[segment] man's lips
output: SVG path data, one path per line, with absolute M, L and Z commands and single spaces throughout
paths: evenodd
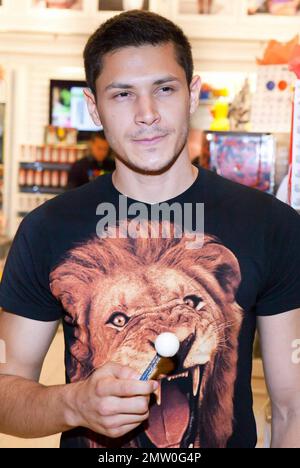
M 166 137 L 168 135 L 165 135 L 161 136 L 157 136 L 157 137 L 141 139 L 137 140 L 133 140 L 134 143 L 143 145 L 148 146 L 150 146 L 159 143 L 162 139 Z

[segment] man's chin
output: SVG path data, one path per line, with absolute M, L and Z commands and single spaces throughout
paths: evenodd
M 139 167 L 135 166 L 133 169 L 137 172 L 143 174 L 151 176 L 151 175 L 156 176 L 154 175 L 159 175 L 163 174 L 168 171 L 171 166 L 170 164 L 162 166 L 160 165 L 156 167 L 155 166 Z
M 134 159 L 136 160 L 125 160 L 121 157 L 117 158 L 123 163 L 129 168 L 135 172 L 142 174 L 151 175 L 159 175 L 164 173 L 170 169 L 175 162 L 177 158 L 177 156 L 167 160 L 163 161 L 161 160 L 145 161 Z

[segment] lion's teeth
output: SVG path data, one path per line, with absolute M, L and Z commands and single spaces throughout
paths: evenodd
M 193 396 L 195 397 L 197 394 L 199 386 L 200 380 L 200 370 L 199 366 L 197 366 L 193 369 L 192 373 L 193 383 Z
M 189 371 L 185 371 L 187 372 L 184 372 L 180 374 L 174 376 L 170 376 L 166 379 L 169 381 L 174 380 L 180 378 L 188 378 L 189 376 Z
M 196 310 L 198 311 L 202 309 L 206 304 L 206 303 L 202 301 L 203 302 L 198 302 L 200 303 L 196 306 Z
M 155 392 L 156 396 L 156 401 L 158 406 L 162 405 L 161 404 L 161 381 L 158 381 L 159 385 L 157 391 Z

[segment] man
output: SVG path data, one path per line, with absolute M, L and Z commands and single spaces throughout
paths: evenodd
M 109 156 L 110 148 L 109 150 L 109 145 L 106 139 L 103 131 L 92 134 L 89 144 L 90 150 L 90 154 L 76 162 L 71 167 L 68 178 L 68 188 L 75 188 L 94 180 L 97 177 L 114 171 L 115 167 L 114 161 Z
M 273 447 L 300 447 L 300 369 L 296 348 L 300 334 L 300 251 L 299 247 L 300 219 L 296 212 L 271 196 L 226 180 L 211 172 L 192 166 L 187 149 L 189 117 L 197 108 L 201 78 L 194 76 L 190 43 L 180 29 L 167 19 L 149 12 L 128 11 L 107 21 L 89 39 L 84 54 L 87 82 L 86 96 L 90 113 L 96 125 L 103 125 L 106 137 L 117 156 L 115 172 L 48 202 L 27 216 L 16 235 L 5 269 L 0 292 L 0 303 L 4 309 L 0 321 L 1 338 L 6 344 L 6 363 L 0 366 L 0 432 L 26 437 L 45 436 L 63 431 L 61 447 L 256 447 L 256 428 L 252 410 L 251 375 L 253 340 L 257 322 L 260 334 L 266 376 L 273 409 Z M 67 385 L 45 388 L 38 383 L 42 364 L 61 317 L 65 332 Z M 162 358 L 150 381 L 140 381 L 139 377 L 155 355 L 155 339 L 163 332 L 174 333 L 181 344 L 175 358 Z M 203 205 L 205 217 L 203 230 Z

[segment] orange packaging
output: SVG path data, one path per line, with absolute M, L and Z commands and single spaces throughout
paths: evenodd
M 18 181 L 20 186 L 25 186 L 26 184 L 26 170 L 21 168 L 19 171 L 19 179 Z
M 64 188 L 65 187 L 67 186 L 68 180 L 68 171 L 61 171 L 60 178 L 60 187 Z
M 35 185 L 34 184 L 35 173 L 34 175 L 34 173 L 35 171 L 31 169 L 30 169 L 25 172 L 27 172 L 26 175 L 26 185 L 31 186 Z
M 49 170 L 45 170 L 43 173 L 43 186 L 45 187 L 49 187 L 51 183 L 51 175 Z
M 57 170 L 53 170 L 51 176 L 51 186 L 54 187 L 58 187 L 60 182 L 59 171 Z
M 38 186 L 41 186 L 42 184 L 42 172 L 38 170 L 36 172 L 35 170 L 34 180 L 34 184 Z

